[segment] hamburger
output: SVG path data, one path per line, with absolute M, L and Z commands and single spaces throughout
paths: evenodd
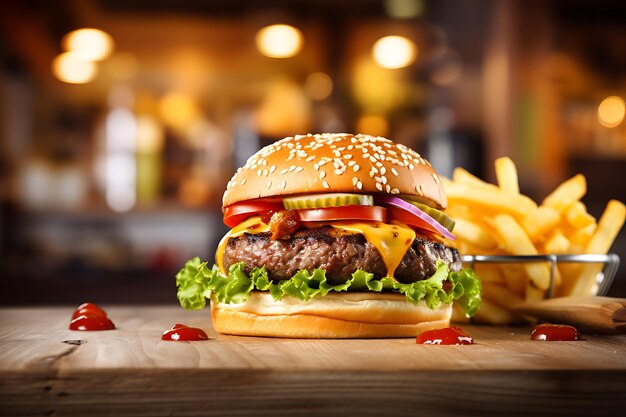
M 347 338 L 414 337 L 423 331 L 448 326 L 455 299 L 469 317 L 473 315 L 480 305 L 481 284 L 472 270 L 462 268 L 459 252 L 454 248 L 453 222 L 444 212 L 447 202 L 440 178 L 428 161 L 406 146 L 381 137 L 346 134 L 308 134 L 282 139 L 256 152 L 232 177 L 223 196 L 224 223 L 231 228 L 220 242 L 215 257 L 215 264 L 203 262 L 198 258 L 191 259 L 176 276 L 179 302 L 187 309 L 204 309 L 208 298 L 214 327 L 218 332 L 237 335 L 306 338 Z

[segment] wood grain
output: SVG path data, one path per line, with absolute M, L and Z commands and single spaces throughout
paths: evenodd
M 439 415 L 489 415 L 504 413 L 518 415 L 534 412 L 553 415 L 600 415 L 623 410 L 626 405 L 626 335 L 597 336 L 587 335 L 579 342 L 534 342 L 529 339 L 530 329 L 523 327 L 464 326 L 474 337 L 476 344 L 469 346 L 420 346 L 412 339 L 348 340 L 307 340 L 258 338 L 218 335 L 212 330 L 208 311 L 189 312 L 173 307 L 112 307 L 106 308 L 119 330 L 102 332 L 73 332 L 66 329 L 73 308 L 0 309 L 0 414 L 5 415 L 293 415 L 414 415 L 424 413 Z M 212 340 L 185 344 L 160 341 L 160 334 L 176 322 L 205 328 Z M 80 340 L 82 344 L 63 343 Z

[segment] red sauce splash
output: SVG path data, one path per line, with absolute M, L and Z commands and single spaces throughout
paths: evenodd
M 202 329 L 191 327 L 181 324 L 175 324 L 171 329 L 164 332 L 161 339 L 167 341 L 200 341 L 209 339 L 207 334 Z
M 111 330 L 115 329 L 115 326 L 111 320 L 107 317 L 107 313 L 102 309 L 93 303 L 83 303 L 74 312 L 69 327 L 70 330 L 81 331 L 92 331 Z
M 573 341 L 580 340 L 580 332 L 575 328 L 569 325 L 553 324 L 547 323 L 536 325 L 533 329 L 531 335 L 531 340 L 540 341 Z
M 416 343 L 421 344 L 452 345 L 468 345 L 474 343 L 472 337 L 459 327 L 452 326 L 450 327 L 426 331 L 417 336 Z

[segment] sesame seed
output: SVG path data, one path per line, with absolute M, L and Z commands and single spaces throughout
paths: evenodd
M 358 181 L 358 177 L 354 177 L 353 176 L 352 181 L 353 186 L 355 186 Z
M 378 183 L 382 183 L 382 181 L 381 177 L 374 177 L 375 181 Z
M 272 165 L 269 170 L 270 175 L 271 174 L 276 170 L 276 166 L 274 165 Z
M 257 176 L 259 176 L 259 178 L 262 174 L 262 169 L 258 169 L 257 172 Z
M 372 163 L 376 163 L 377 162 L 376 158 L 375 158 L 372 156 L 370 156 L 369 159 Z
M 314 168 L 317 172 L 320 168 L 320 165 L 317 163 L 314 164 Z
M 390 185 L 386 185 L 385 188 L 387 193 L 390 193 L 391 189 Z
M 316 156 L 312 155 L 306 158 L 307 163 L 308 162 L 310 162 L 316 158 L 314 157 Z
M 264 169 L 263 171 L 263 175 L 266 176 L 268 176 L 269 172 L 267 169 Z
M 383 187 L 382 184 L 381 184 L 377 182 L 375 185 L 376 187 L 379 191 L 383 191 Z
M 360 191 L 362 188 L 362 182 L 359 180 L 356 185 L 357 185 L 357 187 Z
M 343 173 L 344 172 L 340 169 L 335 169 L 334 173 L 337 175 L 342 175 Z
M 324 180 L 322 184 L 324 188 L 328 189 L 330 188 L 329 184 L 325 181 Z
M 379 173 L 379 171 L 376 167 L 372 166 L 371 169 L 371 171 L 375 173 Z
M 360 166 L 357 164 L 356 163 L 353 167 L 353 171 L 356 172 L 360 169 Z
M 397 188 L 393 188 L 392 190 L 391 188 L 391 194 L 398 194 L 400 193 L 398 189 Z
M 304 168 L 300 166 L 298 166 L 295 170 L 296 173 L 301 172 Z
M 387 178 L 386 176 L 382 176 L 382 182 L 383 184 L 387 184 Z
M 348 162 L 348 166 L 352 166 L 356 164 L 356 161 L 352 160 Z
M 288 169 L 284 169 L 279 172 L 283 175 L 287 173 L 288 171 Z
M 285 189 L 286 185 L 286 181 L 284 180 L 282 180 L 281 183 L 281 189 Z
M 440 180 L 437 174 L 433 173 L 432 176 L 435 181 L 435 182 L 439 184 L 440 182 Z
M 391 170 L 392 173 L 396 176 L 398 176 L 399 175 L 396 169 L 392 167 Z
M 294 171 L 296 167 L 295 165 L 291 165 L 288 169 L 289 172 L 293 172 Z
M 386 169 L 384 166 L 380 168 L 380 174 L 383 175 L 386 173 Z
M 248 179 L 244 178 L 240 181 L 240 185 L 244 186 L 243 185 L 248 181 L 246 180 Z
M 321 179 L 325 178 L 326 174 L 325 171 L 321 171 L 319 176 L 320 178 Z
M 270 189 L 272 184 L 272 182 L 270 179 L 267 183 L 267 189 Z

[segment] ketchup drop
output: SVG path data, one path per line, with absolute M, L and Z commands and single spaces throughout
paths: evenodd
M 580 340 L 580 332 L 575 328 L 568 325 L 546 323 L 537 325 L 533 329 L 531 335 L 531 340 L 540 341 L 573 341 Z
M 83 303 L 74 312 L 69 327 L 70 330 L 83 331 L 92 331 L 111 330 L 115 329 L 115 325 L 113 323 L 107 316 L 105 311 L 93 303 Z
M 183 324 L 175 324 L 172 328 L 164 332 L 161 339 L 167 341 L 195 341 L 208 340 L 208 335 L 201 329 L 187 326 Z
M 421 344 L 451 345 L 466 345 L 473 344 L 473 338 L 463 330 L 461 328 L 454 326 L 450 327 L 426 331 L 417 336 L 416 343 Z

